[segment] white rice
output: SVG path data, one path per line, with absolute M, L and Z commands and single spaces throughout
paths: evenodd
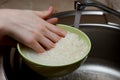
M 87 45 L 79 36 L 74 33 L 72 33 L 68 32 L 65 37 L 61 39 L 56 43 L 55 47 L 43 53 L 39 53 L 39 54 L 27 48 L 23 48 L 25 49 L 23 50 L 25 54 L 25 56 L 26 56 L 31 60 L 40 64 L 45 65 L 52 66 L 56 66 L 70 64 L 76 61 L 77 61 L 82 58 L 82 57 L 86 51 L 88 47 Z

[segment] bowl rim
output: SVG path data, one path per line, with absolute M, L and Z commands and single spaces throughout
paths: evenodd
M 88 49 L 85 51 L 85 55 L 81 55 L 83 56 L 81 58 L 76 60 L 71 63 L 59 65 L 47 65 L 38 63 L 34 61 L 33 61 L 25 56 L 22 52 L 21 48 L 20 47 L 21 44 L 19 43 L 17 43 L 17 48 L 19 53 L 23 58 L 32 63 L 35 64 L 42 66 L 51 67 L 61 67 L 71 65 L 83 60 L 89 53 L 91 49 L 91 43 L 90 39 L 87 35 L 87 34 L 80 30 L 74 27 L 68 25 L 60 24 L 55 25 L 58 26 L 65 26 L 65 27 L 73 29 L 79 31 L 86 39 L 88 43 L 87 46 L 88 44 Z

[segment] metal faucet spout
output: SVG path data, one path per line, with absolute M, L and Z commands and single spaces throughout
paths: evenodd
M 75 11 L 76 10 L 80 11 L 78 10 L 84 10 L 85 7 L 91 7 L 89 6 L 94 7 L 95 7 L 101 10 L 114 15 L 120 18 L 120 12 L 117 11 L 113 9 L 108 7 L 105 5 L 95 0 L 76 0 L 74 4 Z

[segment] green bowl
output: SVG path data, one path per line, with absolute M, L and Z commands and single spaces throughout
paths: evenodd
M 23 60 L 26 64 L 26 65 L 32 69 L 32 70 L 45 77 L 58 77 L 66 75 L 74 71 L 75 70 L 81 65 L 88 54 L 91 48 L 91 44 L 90 40 L 86 34 L 80 30 L 70 26 L 61 24 L 57 24 L 57 27 L 59 27 L 66 31 L 68 31 L 76 34 L 80 36 L 80 38 L 82 38 L 84 40 L 88 47 L 84 54 L 80 56 L 80 58 L 76 61 L 73 63 L 65 65 L 59 66 L 52 66 L 44 65 L 34 62 L 27 58 L 24 54 L 25 54 L 23 50 L 22 51 L 23 45 L 18 43 L 17 46 L 17 48 L 20 54 L 23 59 Z

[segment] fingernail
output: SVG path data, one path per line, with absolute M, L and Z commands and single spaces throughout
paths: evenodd
M 62 36 L 64 36 L 68 33 L 65 31 L 60 32 L 64 35 Z
M 54 48 L 55 46 L 55 44 L 52 44 L 51 47 Z
M 39 49 L 38 53 L 42 53 L 46 51 L 43 49 Z

